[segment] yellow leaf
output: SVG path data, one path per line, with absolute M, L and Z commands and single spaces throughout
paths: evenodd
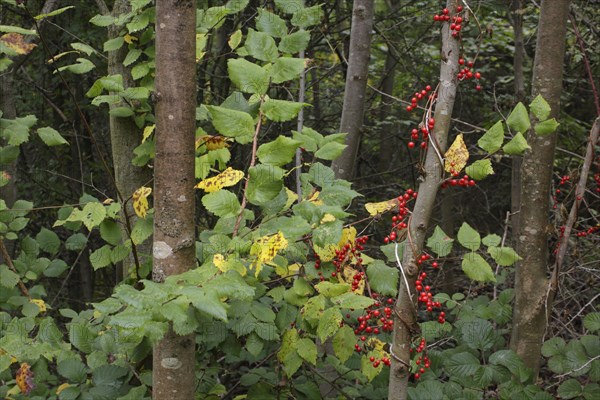
M 198 63 L 203 57 L 206 53 L 204 50 L 206 46 L 207 42 L 208 34 L 202 33 L 197 33 L 196 35 L 195 52 L 195 61 Z
M 319 256 L 321 260 L 326 262 L 332 260 L 335 256 L 336 250 L 341 250 L 347 243 L 353 244 L 356 238 L 357 230 L 353 227 L 349 227 L 342 230 L 342 236 L 340 240 L 337 245 L 329 245 L 324 248 L 314 245 L 313 247 L 315 251 Z
M 457 174 L 465 167 L 469 158 L 469 153 L 463 139 L 463 135 L 459 134 L 453 143 L 450 147 L 445 154 L 445 168 L 446 172 L 452 173 L 453 172 Z
M 46 304 L 43 299 L 30 299 L 29 302 L 37 305 L 41 313 L 47 312 L 46 311 L 47 309 Z
M 69 383 L 63 383 L 58 387 L 56 391 L 56 395 L 58 395 L 65 389 L 71 386 Z
M 323 217 L 320 222 L 322 224 L 335 221 L 337 219 L 332 214 L 326 213 Z
M 225 257 L 221 254 L 215 254 L 213 257 L 213 261 L 214 265 L 218 268 L 223 272 L 226 272 L 224 271 L 225 263 Z
M 145 127 L 143 132 L 142 143 L 143 143 L 148 139 L 155 129 L 155 124 L 148 126 Z
M 383 349 L 386 345 L 386 343 L 378 339 L 378 338 L 373 337 L 368 340 L 367 345 L 374 349 L 383 352 L 389 359 L 389 354 Z
M 23 35 L 15 32 L 11 32 L 0 36 L 0 40 L 4 45 L 8 47 L 14 51 L 18 54 L 23 55 L 29 54 L 36 46 L 36 44 L 26 42 Z
M 286 187 L 285 189 L 288 198 L 286 204 L 284 208 L 284 210 L 286 210 L 292 206 L 298 199 L 298 195 L 294 192 Z
M 133 36 L 129 34 L 127 34 L 123 37 L 125 42 L 129 44 L 132 44 L 133 42 L 138 40 L 138 38 Z
M 234 260 L 226 259 L 222 254 L 218 253 L 213 256 L 213 263 L 220 271 L 224 273 L 230 270 L 235 270 L 243 276 L 247 275 L 247 270 L 241 262 Z
M 371 216 L 375 216 L 391 210 L 395 208 L 398 204 L 397 198 L 385 201 L 376 203 L 365 203 L 365 207 Z
M 215 135 L 203 135 L 196 140 L 196 149 L 205 144 L 207 150 L 215 150 L 224 148 L 228 148 L 230 146 L 228 142 L 230 139 L 223 136 Z
M 250 250 L 250 255 L 256 257 L 255 261 L 252 263 L 251 268 L 255 268 L 255 276 L 257 277 L 262 269 L 262 265 L 266 263 L 270 263 L 275 257 L 279 251 L 287 248 L 288 242 L 280 230 L 276 234 L 268 236 L 263 236 L 254 242 Z
M 321 201 L 319 198 L 320 191 L 314 191 L 308 199 L 309 202 L 311 202 L 316 205 L 323 205 L 322 199 Z
M 236 184 L 244 177 L 244 172 L 237 170 L 233 170 L 230 166 L 224 171 L 216 176 L 211 178 L 205 179 L 196 185 L 195 187 L 201 189 L 208 193 L 215 192 L 219 190 L 224 187 L 232 186 Z
M 147 214 L 147 211 L 149 207 L 147 198 L 151 193 L 153 189 L 143 186 L 136 190 L 133 195 L 133 207 L 137 215 L 141 218 L 145 218 Z
M 344 265 L 343 276 L 338 275 L 338 279 L 341 283 L 345 283 L 349 284 L 351 288 L 354 280 L 354 276 L 360 271 L 355 270 L 352 266 L 348 265 Z M 361 295 L 364 293 L 365 285 L 365 279 L 361 279 L 359 283 L 357 288 L 353 292 Z
M 104 205 L 109 205 L 113 203 L 114 203 L 114 199 L 110 198 L 105 199 L 102 203 Z

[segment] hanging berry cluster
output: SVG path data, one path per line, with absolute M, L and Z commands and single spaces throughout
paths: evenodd
M 462 57 L 459 60 L 459 65 L 463 66 L 461 70 L 457 73 L 457 78 L 459 81 L 468 80 L 475 80 L 476 84 L 475 89 L 479 92 L 482 88 L 481 84 L 480 86 L 480 81 L 482 77 L 481 73 L 477 71 L 473 72 L 472 68 L 474 67 L 474 61 L 465 61 Z
M 420 379 L 421 375 L 426 372 L 426 369 L 430 368 L 431 365 L 430 360 L 426 354 L 426 339 L 421 337 L 419 344 L 416 346 L 411 347 L 410 351 L 411 353 L 415 352 L 420 355 L 415 360 L 416 365 L 420 368 L 417 372 L 413 375 L 415 380 Z
M 450 27 L 451 32 L 452 30 L 452 36 L 456 38 L 459 37 L 463 24 L 466 20 L 466 16 L 459 15 L 463 12 L 463 6 L 456 6 L 456 14 L 451 17 L 449 9 L 445 8 L 438 14 L 434 15 L 433 20 L 436 22 L 451 22 Z
M 406 218 L 409 213 L 408 204 L 412 199 L 416 199 L 419 193 L 410 188 L 405 191 L 403 195 L 397 197 L 397 214 L 394 214 L 391 218 L 392 225 L 391 232 L 384 239 L 384 243 L 387 244 L 391 242 L 400 241 L 404 240 L 403 234 L 408 225 L 407 226 Z
M 458 173 L 455 173 L 455 178 L 451 178 L 446 180 L 441 184 L 441 189 L 445 189 L 449 187 L 457 187 L 455 186 L 464 187 L 471 187 L 476 185 L 476 182 L 467 175 L 466 174 L 462 177 L 457 179 Z

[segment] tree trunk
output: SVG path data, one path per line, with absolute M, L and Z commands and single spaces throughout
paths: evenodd
M 523 68 L 526 56 L 524 44 L 523 29 L 523 0 L 512 0 L 511 5 L 512 23 L 513 29 L 515 50 L 513 62 L 514 74 L 515 104 L 525 100 L 525 84 Z M 522 156 L 512 156 L 512 163 L 511 194 L 511 221 L 514 240 L 516 241 L 517 232 L 519 232 L 519 216 L 521 192 L 520 193 L 521 177 L 520 172 L 522 161 Z
M 110 116 L 110 130 L 111 148 L 114 170 L 115 181 L 118 191 L 124 200 L 128 199 L 137 189 L 150 181 L 151 174 L 149 169 L 134 166 L 131 161 L 133 157 L 133 151 L 141 142 L 142 132 L 136 125 L 133 118 L 126 118 Z M 124 66 L 123 61 L 128 52 L 127 46 L 123 46 L 119 49 L 108 54 L 108 74 L 113 75 L 122 75 L 124 88 L 136 87 L 131 75 L 130 68 Z M 129 236 L 137 218 L 131 200 L 123 208 L 121 214 L 122 220 L 126 221 L 125 212 L 129 219 L 129 223 L 121 224 L 124 238 Z M 136 265 L 133 255 L 123 261 L 123 265 L 117 268 L 117 282 L 126 278 Z M 112 14 L 116 16 L 130 11 L 130 0 L 118 0 L 114 4 Z M 136 254 L 146 257 L 138 258 L 138 262 L 143 262 L 149 258 L 151 252 L 149 240 L 147 242 L 136 247 Z M 109 29 L 109 40 L 119 36 L 120 27 L 112 25 Z M 127 105 L 122 103 L 112 104 L 110 108 L 114 108 Z
M 547 303 L 548 281 L 547 277 L 549 257 L 548 240 L 550 231 L 548 224 L 550 189 L 557 133 L 541 137 L 534 132 L 535 121 L 526 138 L 531 148 L 525 153 L 521 170 L 521 181 L 520 231 L 517 243 L 517 251 L 523 259 L 517 266 L 515 280 L 515 302 L 513 314 L 513 327 L 511 341 L 511 347 L 523 360 L 528 367 L 533 368 L 536 377 L 539 372 L 541 357 L 541 348 L 550 312 Z M 532 96 L 541 94 L 551 106 L 551 117 L 557 117 L 559 113 L 565 46 L 566 27 L 570 0 L 544 0 L 541 5 L 532 83 Z
M 196 9 L 194 0 L 156 0 L 156 146 L 154 192 L 153 280 L 160 283 L 168 276 L 182 273 L 195 266 L 195 226 L 194 161 L 196 87 L 195 74 L 195 33 Z M 153 360 L 153 399 L 193 399 L 196 385 L 195 372 L 195 345 L 194 334 L 179 337 L 172 330 L 154 347 Z
M 370 53 L 370 46 L 374 7 L 374 0 L 354 0 L 351 31 L 350 48 L 341 121 L 340 131 L 348 134 L 346 141 L 347 146 L 340 157 L 331 164 L 337 178 L 350 179 L 354 176 L 354 168 L 360 142 L 363 119 Z
M 422 253 L 427 229 L 435 204 L 436 195 L 443 178 L 443 167 L 430 141 L 428 148 L 425 163 L 423 179 L 418 188 L 418 197 L 414 206 L 408 229 L 410 230 L 410 244 L 406 244 L 401 267 L 401 273 L 406 279 L 402 278 L 395 308 L 394 327 L 388 398 L 392 400 L 405 400 L 407 396 L 410 360 L 412 356 L 410 352 L 411 342 L 418 327 L 416 311 L 417 303 L 417 294 L 414 289 L 416 279 L 419 272 L 417 259 Z M 442 34 L 442 58 L 438 98 L 434 114 L 435 126 L 433 133 L 441 153 L 445 152 L 457 87 L 457 76 L 459 69 L 459 42 L 450 35 L 449 23 L 444 23 L 441 30 Z M 452 0 L 447 0 L 447 7 L 453 15 L 456 2 Z

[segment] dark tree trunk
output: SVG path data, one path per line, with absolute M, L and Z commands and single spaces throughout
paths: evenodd
M 195 31 L 196 9 L 194 0 L 157 0 L 156 5 L 156 94 L 157 98 L 156 113 L 156 144 L 154 198 L 153 279 L 160 283 L 168 276 L 182 273 L 195 266 L 195 228 L 194 161 L 196 87 L 195 72 Z M 179 336 L 171 331 L 154 347 L 153 360 L 153 399 L 194 399 L 196 386 L 195 371 L 195 346 L 194 335 Z

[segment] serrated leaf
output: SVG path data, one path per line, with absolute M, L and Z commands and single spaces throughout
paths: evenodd
M 265 33 L 256 31 L 250 28 L 247 35 L 244 47 L 252 57 L 262 61 L 273 62 L 278 59 L 278 50 L 274 39 Z
M 271 262 L 280 250 L 285 250 L 288 246 L 288 242 L 282 232 L 280 231 L 276 233 L 277 234 L 264 236 L 256 240 L 252 245 L 250 251 L 250 256 L 255 258 L 251 265 L 251 268 L 255 269 L 255 276 L 259 276 L 263 264 Z
M 356 340 L 356 336 L 353 330 L 349 326 L 345 325 L 339 329 L 334 336 L 332 341 L 335 355 L 339 358 L 342 363 L 345 363 L 355 351 L 354 346 Z
M 285 13 L 291 14 L 303 8 L 304 8 L 304 0 L 275 0 L 275 5 L 281 10 Z
M 515 106 L 515 107 L 510 114 L 507 119 L 507 124 L 512 130 L 522 134 L 528 130 L 531 125 L 526 107 L 520 102 Z
M 109 266 L 111 263 L 111 259 L 112 249 L 110 245 L 105 245 L 91 253 L 89 258 L 92 266 L 94 270 L 97 270 Z
M 279 167 L 260 164 L 249 169 L 249 178 L 247 194 L 247 198 L 251 203 L 259 206 L 264 205 L 276 197 L 281 191 L 283 187 L 283 181 L 284 171 Z
M 261 110 L 268 119 L 277 122 L 282 122 L 289 121 L 295 118 L 305 104 L 291 101 L 270 99 L 269 97 L 261 106 Z
M 135 191 L 132 196 L 133 207 L 138 217 L 142 218 L 146 217 L 149 206 L 147 198 L 152 193 L 152 189 L 148 187 L 142 186 Z
M 75 359 L 69 359 L 58 362 L 57 367 L 57 372 L 62 376 L 70 381 L 75 383 L 79 383 L 84 381 L 87 375 L 87 369 L 83 363 L 79 360 Z
M 497 246 L 501 244 L 502 238 L 499 236 L 495 234 L 489 234 L 482 239 L 482 243 L 486 246 L 491 247 Z
M 103 50 L 104 52 L 115 51 L 122 47 L 122 46 L 125 42 L 124 38 L 119 36 L 119 37 L 114 38 L 109 40 L 105 42 L 103 46 Z
M 53 255 L 57 253 L 60 247 L 61 242 L 57 234 L 45 228 L 42 228 L 35 238 L 42 250 Z
M 256 94 L 260 95 L 265 94 L 269 86 L 269 73 L 262 67 L 242 58 L 228 59 L 228 73 L 231 80 L 242 92 Z
M 462 261 L 462 268 L 466 275 L 471 279 L 480 282 L 495 282 L 496 280 L 494 273 L 491 267 L 483 257 L 476 253 L 470 253 L 465 255 Z
M 301 8 L 294 12 L 293 16 L 291 20 L 292 25 L 302 28 L 306 28 L 315 25 L 317 25 L 320 21 L 322 14 L 321 5 L 316 5 L 316 6 L 305 8 Z
M 510 266 L 522 259 L 512 248 L 508 247 L 500 247 L 490 246 L 488 248 L 488 252 L 492 257 L 498 265 L 505 266 Z
M 479 360 L 472 354 L 468 352 L 461 352 L 453 355 L 447 359 L 444 363 L 447 369 L 450 374 L 459 378 L 466 378 L 475 374 L 479 370 L 480 366 Z
M 391 210 L 398 206 L 398 202 L 396 198 L 390 200 L 374 203 L 366 203 L 365 208 L 371 216 L 376 216 Z
M 84 248 L 87 243 L 87 238 L 84 234 L 80 233 L 75 233 L 68 238 L 65 243 L 65 248 L 68 250 L 74 251 L 78 251 Z
M 106 27 L 113 24 L 115 22 L 115 18 L 111 15 L 97 15 L 93 17 L 88 21 L 94 25 L 101 27 Z
M 468 224 L 464 222 L 458 232 L 457 237 L 459 243 L 464 247 L 472 251 L 476 251 L 480 248 L 481 240 L 479 233 Z
M 525 138 L 521 133 L 517 133 L 513 138 L 513 139 L 503 146 L 504 153 L 511 155 L 521 155 L 525 150 L 530 149 L 530 147 L 527 142 Z
M 438 257 L 444 257 L 448 255 L 452 250 L 454 239 L 452 239 L 438 226 L 436 226 L 433 233 L 427 241 L 427 247 L 431 249 Z
M 251 115 L 245 112 L 223 108 L 218 106 L 207 106 L 210 114 L 213 125 L 218 132 L 223 135 L 229 137 L 234 137 L 238 142 L 243 144 L 251 142 L 254 134 L 254 123 Z
M 572 399 L 577 397 L 582 394 L 582 386 L 577 380 L 573 379 L 569 379 L 561 384 L 558 389 L 557 392 L 561 399 Z
M 330 142 L 319 148 L 319 150 L 315 153 L 315 157 L 320 159 L 327 160 L 334 160 L 340 157 L 347 145 L 334 142 Z
M 280 57 L 274 63 L 271 68 L 270 74 L 272 82 L 277 84 L 292 80 L 299 78 L 305 67 L 305 60 L 300 58 Z
M 478 141 L 478 145 L 484 150 L 490 154 L 492 154 L 499 150 L 502 146 L 504 138 L 504 127 L 502 121 L 499 121 L 491 127 Z
M 334 304 L 341 308 L 348 309 L 364 309 L 370 306 L 376 302 L 373 299 L 353 292 L 348 292 L 341 295 L 334 297 L 330 299 Z
M 445 154 L 445 171 L 450 173 L 451 172 L 459 173 L 465 166 L 467 162 L 469 157 L 469 153 L 467 148 L 464 142 L 463 135 L 459 134 L 454 141 Z
M 6 265 L 2 264 L 0 267 L 0 285 L 6 288 L 14 288 L 18 283 L 20 279 L 19 275 L 10 270 Z
M 338 330 L 340 328 L 340 324 L 343 319 L 340 311 L 336 308 L 330 308 L 324 312 L 322 317 L 317 328 L 317 335 L 320 340 L 324 342 L 330 337 L 334 335 Z
M 385 263 L 379 260 L 376 260 L 367 266 L 367 275 L 371 289 L 383 295 L 392 296 L 396 296 L 398 289 L 399 272 L 397 268 L 388 267 Z
M 118 245 L 121 241 L 122 237 L 121 234 L 121 230 L 118 224 L 111 220 L 104 220 L 100 225 L 100 233 L 103 240 L 112 245 Z
M 260 8 L 258 11 L 258 16 L 255 21 L 256 26 L 258 30 L 267 34 L 274 37 L 278 38 L 284 36 L 287 32 L 287 27 L 285 21 L 277 15 L 270 12 L 264 9 Z
M 317 355 L 317 347 L 315 343 L 311 339 L 303 338 L 298 340 L 297 347 L 297 351 L 300 356 L 305 360 L 311 364 L 316 365 Z
M 530 110 L 535 116 L 539 121 L 545 121 L 549 116 L 551 111 L 551 107 L 547 102 L 542 96 L 541 94 L 538 94 L 535 99 L 531 102 L 530 106 Z
M 369 382 L 373 380 L 383 369 L 383 363 L 379 364 L 376 368 L 370 360 L 370 356 L 379 359 L 382 357 L 382 352 L 377 350 L 373 350 L 366 354 L 362 355 L 361 360 L 361 373 L 367 378 Z
M 485 319 L 476 318 L 463 324 L 460 328 L 463 341 L 469 348 L 485 351 L 492 347 L 496 339 L 496 334 L 494 333 L 494 329 L 491 323 Z
M 583 320 L 584 327 L 590 331 L 593 332 L 600 330 L 600 312 L 593 312 L 586 315 Z
M 296 149 L 300 146 L 300 142 L 283 136 L 279 136 L 274 141 L 263 144 L 258 148 L 257 155 L 261 163 L 267 165 L 281 166 L 290 162 L 294 156 Z
M 545 136 L 556 132 L 557 129 L 560 124 L 557 122 L 555 118 L 551 119 L 537 123 L 534 128 L 535 131 L 538 136 Z
M 123 66 L 128 66 L 132 64 L 136 61 L 138 60 L 142 53 L 142 49 L 135 48 L 130 50 L 123 61 Z
M 220 217 L 224 218 L 235 217 L 240 213 L 241 207 L 237 196 L 232 192 L 225 190 L 219 190 L 219 191 L 205 195 L 202 199 L 202 203 L 208 211 Z
M 310 32 L 301 29 L 296 32 L 283 36 L 279 44 L 279 49 L 282 53 L 295 54 L 299 53 L 307 48 L 310 40 Z
M 90 202 L 85 205 L 82 211 L 79 212 L 81 220 L 87 228 L 91 231 L 94 227 L 99 226 L 106 216 L 106 209 L 102 204 L 94 202 Z M 73 214 L 74 212 L 80 210 L 73 210 Z
M 485 178 L 490 175 L 495 174 L 492 165 L 491 160 L 487 159 L 482 160 L 477 160 L 472 164 L 466 167 L 465 171 L 468 176 L 475 180 L 481 180 Z

